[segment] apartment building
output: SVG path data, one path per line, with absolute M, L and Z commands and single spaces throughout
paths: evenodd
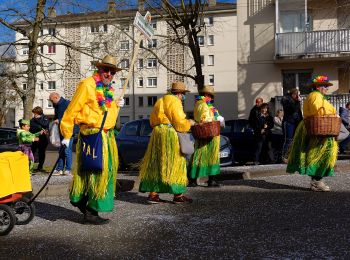
M 70 99 L 74 93 L 77 85 L 80 80 L 92 74 L 95 68 L 91 65 L 91 61 L 101 58 L 108 53 L 117 56 L 120 65 L 124 70 L 116 75 L 113 83 L 116 90 L 116 96 L 120 95 L 127 76 L 134 50 L 134 40 L 141 36 L 132 24 L 137 10 L 144 15 L 146 11 L 143 1 L 139 0 L 137 9 L 117 10 L 114 1 L 108 2 L 108 10 L 99 12 L 57 15 L 55 9 L 50 8 L 42 30 L 40 34 L 40 42 L 44 44 L 40 48 L 41 58 L 45 65 L 45 71 L 39 73 L 35 104 L 43 107 L 45 115 L 52 116 L 54 112 L 52 105 L 48 98 L 51 91 L 56 91 L 66 98 Z M 201 51 L 205 83 L 215 86 L 217 106 L 222 114 L 228 119 L 237 116 L 237 103 L 233 103 L 237 98 L 237 48 L 236 44 L 237 26 L 236 5 L 210 0 L 205 13 L 204 21 L 205 25 L 199 37 L 201 45 Z M 118 126 L 130 120 L 149 117 L 153 106 L 158 98 L 164 95 L 174 80 L 183 80 L 191 91 L 185 106 L 185 111 L 191 114 L 194 104 L 194 99 L 197 89 L 193 81 L 173 74 L 160 64 L 154 56 L 144 49 L 140 49 L 125 95 L 125 106 L 120 112 Z M 151 42 L 142 37 L 140 45 L 146 45 L 150 48 L 171 68 L 180 71 L 186 68 L 191 62 L 192 57 L 185 49 L 168 45 L 160 35 L 167 35 L 170 31 L 165 21 L 158 15 L 153 14 L 151 24 L 155 32 Z M 17 52 L 17 60 L 24 59 L 28 53 L 28 49 L 24 47 Z M 16 112 L 17 119 L 21 118 L 23 112 L 19 107 Z M 25 79 L 19 79 L 21 85 L 25 90 L 26 86 Z M 20 40 L 22 35 L 16 34 L 16 40 Z M 19 69 L 25 69 L 24 63 Z M 66 48 L 67 44 L 74 48 Z
M 284 95 L 290 88 L 298 87 L 303 95 L 310 92 L 308 85 L 313 74 L 327 74 L 334 85 L 329 91 L 335 93 L 349 93 L 350 87 L 349 75 L 350 49 L 350 2 L 345 0 L 237 0 L 238 44 L 238 116 L 246 119 L 256 97 L 261 97 L 267 102 L 277 95 Z

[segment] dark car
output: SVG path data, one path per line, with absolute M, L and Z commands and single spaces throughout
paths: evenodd
M 251 128 L 247 119 L 237 119 L 225 121 L 225 128 L 221 130 L 221 135 L 228 137 L 230 141 L 233 151 L 233 161 L 242 164 L 255 161 L 255 154 L 256 142 L 254 136 L 254 132 L 252 128 Z M 274 154 L 274 162 L 281 162 L 281 152 L 283 144 L 283 135 L 272 134 L 272 146 Z
M 18 140 L 16 135 L 16 131 L 18 131 L 14 128 L 0 128 L 0 152 L 11 151 L 17 151 L 18 149 Z
M 117 142 L 119 153 L 120 164 L 122 169 L 131 166 L 136 166 L 142 159 L 146 151 L 149 141 L 151 135 L 152 129 L 150 125 L 149 119 L 140 119 L 142 120 L 137 120 L 126 123 L 121 129 L 117 137 Z M 232 149 L 228 138 L 223 136 L 220 139 L 220 166 L 227 166 L 232 164 Z

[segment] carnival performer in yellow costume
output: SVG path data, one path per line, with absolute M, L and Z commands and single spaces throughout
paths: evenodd
M 196 139 L 195 144 L 195 151 L 192 157 L 191 169 L 190 176 L 190 182 L 189 186 L 197 186 L 196 179 L 202 177 L 209 177 L 208 182 L 208 187 L 219 187 L 220 185 L 214 180 L 214 176 L 220 173 L 220 159 L 219 155 L 220 147 L 220 136 L 216 136 L 211 139 Z M 224 118 L 220 115 L 217 109 L 213 106 L 214 90 L 214 86 L 204 86 L 202 90 L 199 92 L 199 96 L 196 97 L 196 101 L 194 111 L 194 118 L 196 123 L 211 122 L 215 120 L 220 121 L 220 123 L 223 127 L 224 122 Z
M 114 129 L 120 108 L 124 105 L 124 100 L 120 99 L 116 102 L 114 98 L 114 90 L 110 84 L 116 72 L 122 70 L 117 67 L 117 61 L 115 57 L 108 55 L 103 58 L 102 62 L 93 62 L 98 70 L 92 76 L 85 79 L 80 82 L 72 99 L 63 116 L 60 126 L 61 132 L 64 138 L 62 144 L 68 146 L 73 133 L 74 124 L 80 125 L 80 131 L 76 154 L 77 156 L 76 165 L 70 190 L 70 199 L 72 204 L 77 207 L 84 215 L 84 222 L 90 224 L 105 224 L 110 220 L 99 217 L 98 212 L 107 212 L 112 211 L 114 204 L 114 197 L 117 171 L 118 167 L 118 153 L 114 133 Z M 96 156 L 102 156 L 102 161 L 103 167 L 102 172 L 82 171 L 81 158 L 82 154 L 81 139 L 81 134 L 90 135 L 98 132 L 103 120 L 105 111 L 108 111 L 102 133 L 102 154 Z
M 181 82 L 174 82 L 168 94 L 158 100 L 153 109 L 150 118 L 150 124 L 153 129 L 146 153 L 142 162 L 140 169 L 140 181 L 139 192 L 150 192 L 148 199 L 148 203 L 160 203 L 160 199 L 158 193 L 167 193 L 174 194 L 174 203 L 192 203 L 191 199 L 182 195 L 186 191 L 187 181 L 186 159 L 181 153 L 177 132 L 188 132 L 195 121 L 186 119 L 186 116 L 183 110 L 182 102 L 185 98 L 186 91 L 186 86 Z
M 310 187 L 312 191 L 321 191 L 326 192 L 331 190 L 322 180 L 323 177 L 332 176 L 334 172 L 334 167 L 337 159 L 338 145 L 334 137 L 327 137 L 311 136 L 307 135 L 307 131 L 303 120 L 299 125 L 296 130 L 288 159 L 287 172 L 291 173 L 298 172 L 302 175 L 307 175 L 311 177 Z M 336 108 L 327 100 L 326 95 L 328 87 L 333 85 L 329 81 L 327 76 L 315 76 L 311 85 L 313 89 L 304 102 L 303 109 L 304 119 L 311 116 L 336 115 Z

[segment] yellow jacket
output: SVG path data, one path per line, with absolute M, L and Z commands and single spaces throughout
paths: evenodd
M 336 113 L 336 108 L 327 100 L 323 94 L 317 91 L 312 91 L 307 97 L 305 101 L 303 106 L 303 110 L 304 118 L 306 118 L 312 116 L 333 115 L 337 114 Z M 325 107 L 322 110 L 321 107 Z
M 176 131 L 181 132 L 185 132 L 189 131 L 191 126 L 189 120 L 187 120 L 183 108 L 181 101 L 175 96 L 168 94 L 157 100 L 155 105 L 150 116 L 150 123 L 152 128 L 158 125 L 163 124 L 170 124 L 174 127 Z
M 78 125 L 83 129 L 90 128 L 100 128 L 103 118 L 103 111 L 98 104 L 96 96 L 96 85 L 95 81 L 92 76 L 80 81 L 77 87 L 76 91 L 71 101 L 64 114 L 60 124 L 61 133 L 66 140 L 72 137 L 73 131 L 74 123 Z M 107 118 L 104 125 L 104 129 L 110 129 L 114 128 L 120 108 L 116 104 L 114 100 L 108 110 Z
M 208 122 L 212 122 L 214 119 L 214 113 L 209 108 L 205 101 L 201 100 L 199 100 L 195 103 L 194 114 L 194 118 L 197 123 Z

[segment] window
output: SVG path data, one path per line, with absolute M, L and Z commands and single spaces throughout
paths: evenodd
M 130 104 L 130 98 L 128 97 L 123 98 L 125 99 L 125 106 L 129 106 Z
M 209 85 L 214 85 L 214 74 L 213 76 L 212 74 L 208 76 L 209 80 Z
M 43 54 L 44 52 L 44 46 L 40 46 L 40 53 Z
M 104 24 L 103 26 L 103 30 L 106 34 L 108 32 L 108 28 L 107 24 Z
M 42 81 L 39 86 L 40 91 L 41 90 L 44 90 L 44 83 Z
M 56 82 L 54 81 L 48 81 L 48 90 L 55 90 L 56 88 Z
M 23 90 L 27 90 L 27 83 L 22 83 L 22 88 Z
M 122 61 L 121 59 L 120 66 L 122 68 L 129 68 L 129 60 L 127 59 L 123 59 Z
M 199 45 L 200 46 L 204 46 L 204 36 L 199 36 L 197 37 Z
M 98 33 L 99 31 L 99 26 L 95 25 L 91 25 L 90 30 L 91 28 L 91 33 Z
M 29 48 L 26 48 L 22 49 L 22 55 L 28 55 L 29 53 Z
M 208 58 L 208 66 L 214 66 L 214 55 L 209 55 Z
M 141 40 L 139 44 L 139 47 L 142 48 L 143 46 L 143 40 Z
M 153 39 L 150 41 L 148 41 L 148 48 L 156 48 L 157 46 L 157 39 Z
M 149 108 L 150 106 L 154 106 L 157 100 L 157 96 L 148 96 L 148 104 Z
M 120 116 L 120 121 L 121 125 L 123 125 L 128 122 L 129 122 L 130 118 L 129 116 Z
M 157 77 L 148 77 L 148 83 L 147 87 L 157 87 Z
M 138 105 L 139 107 L 143 107 L 143 97 L 138 97 Z
M 138 125 L 139 127 L 139 122 L 137 121 L 135 122 L 131 122 L 125 125 L 125 135 L 130 136 L 132 136 L 137 135 Z M 123 122 L 122 120 L 122 116 L 119 118 L 121 119 L 121 123 Z M 129 120 L 129 116 L 127 116 L 127 121 L 128 119 L 127 123 Z M 125 116 L 125 118 L 124 121 L 126 118 Z M 126 123 L 125 121 L 124 123 Z
M 157 59 L 153 58 L 149 58 L 147 61 L 147 67 L 149 68 L 153 68 L 157 67 Z
M 283 79 L 282 81 L 283 87 L 283 94 L 287 94 L 290 89 L 295 88 L 299 88 L 301 94 L 309 94 L 311 90 L 308 86 L 311 81 L 312 77 L 312 70 L 292 70 L 288 71 L 282 71 L 282 75 Z
M 121 84 L 120 88 L 123 88 L 124 84 L 125 86 L 126 78 L 121 78 L 120 80 Z M 127 88 L 129 88 L 129 83 L 128 81 Z
M 48 63 L 48 70 L 52 70 L 51 71 L 56 69 L 56 64 L 54 63 Z
M 200 55 L 201 63 L 202 66 L 204 66 L 204 55 Z
M 150 136 L 152 132 L 152 126 L 151 128 L 150 123 L 147 119 L 147 121 L 145 120 L 143 121 L 142 122 L 140 132 L 140 136 Z
M 53 104 L 48 98 L 47 101 L 47 108 L 53 108 Z
M 56 29 L 51 27 L 51 28 L 48 29 L 48 31 L 49 35 L 54 36 L 56 35 Z
M 207 17 L 206 21 L 206 25 L 209 26 L 213 26 L 214 24 L 214 17 Z
M 138 80 L 138 85 L 139 87 L 143 87 L 143 79 L 141 76 Z
M 48 47 L 48 53 L 51 54 L 55 54 L 56 52 L 56 45 L 54 44 L 49 44 Z
M 145 117 L 142 115 L 138 115 L 138 119 L 143 119 Z
M 157 29 L 157 22 L 156 21 L 152 21 L 150 24 L 150 25 L 154 30 Z
M 25 71 L 29 68 L 28 67 L 26 63 L 22 63 L 21 65 L 20 63 L 20 69 L 23 71 Z
M 129 41 L 121 41 L 121 50 L 129 50 Z
M 40 36 L 43 36 L 44 34 L 44 30 L 42 28 L 40 31 Z
M 138 68 L 143 68 L 143 59 L 138 59 Z
M 209 35 L 208 38 L 208 45 L 214 45 L 214 35 Z

